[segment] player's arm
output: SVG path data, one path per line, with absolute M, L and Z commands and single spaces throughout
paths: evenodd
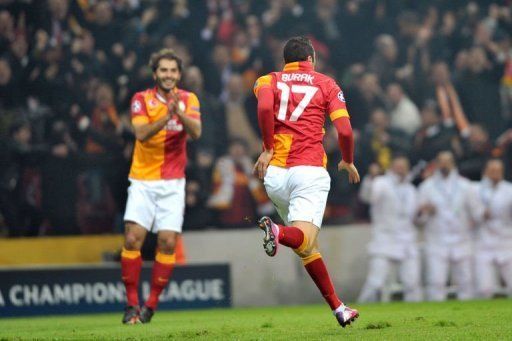
M 271 84 L 271 76 L 267 75 L 259 78 L 256 83 L 254 91 L 258 101 L 257 109 L 258 121 L 263 141 L 264 150 L 259 157 L 254 167 L 254 173 L 257 174 L 260 179 L 263 179 L 269 164 L 273 156 L 274 140 L 274 114 L 273 110 L 274 104 L 274 94 L 270 84 Z
M 349 183 L 357 183 L 361 180 L 359 174 L 353 162 L 354 158 L 354 141 L 352 129 L 350 122 L 350 117 L 346 108 L 345 100 L 342 91 L 335 83 L 331 88 L 328 95 L 329 105 L 329 116 L 338 133 L 338 141 L 339 147 L 342 153 L 342 160 L 338 165 L 338 171 L 345 170 L 349 173 Z
M 175 113 L 178 117 L 182 123 L 187 134 L 191 136 L 195 140 L 200 138 L 202 131 L 202 126 L 200 118 L 199 106 L 199 102 L 196 95 L 190 94 L 186 105 L 184 111 L 179 105 L 179 98 L 178 94 L 173 92 L 171 96 L 171 100 L 168 105 L 169 109 L 169 113 Z
M 131 108 L 132 124 L 134 131 L 135 136 L 138 141 L 144 142 L 148 140 L 162 129 L 163 129 L 172 116 L 168 114 L 161 118 L 156 121 L 150 123 L 145 104 L 144 99 L 141 94 L 137 94 L 132 98 Z

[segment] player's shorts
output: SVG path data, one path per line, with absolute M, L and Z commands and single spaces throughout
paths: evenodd
M 124 217 L 124 221 L 131 221 L 140 225 L 149 231 L 156 233 L 163 230 L 181 233 L 184 215 L 185 203 L 185 178 L 180 179 L 162 180 L 147 181 L 130 179 L 130 185 L 128 189 L 128 198 Z
M 268 167 L 264 180 L 264 184 L 268 195 L 276 207 L 280 216 L 286 224 L 295 221 L 300 221 L 311 222 L 320 229 L 326 205 L 328 193 L 330 189 L 330 177 L 325 168 L 312 166 L 297 166 L 286 168 L 277 167 L 272 165 Z

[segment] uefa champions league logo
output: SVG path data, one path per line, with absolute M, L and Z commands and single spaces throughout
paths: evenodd
M 345 102 L 345 100 L 344 95 L 342 91 L 340 91 L 337 95 L 337 97 L 341 102 Z

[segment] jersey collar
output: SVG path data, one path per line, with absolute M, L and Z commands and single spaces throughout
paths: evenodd
M 161 102 L 165 104 L 167 104 L 167 102 L 166 98 L 159 93 L 158 90 L 157 86 L 156 85 L 153 89 L 155 95 L 157 99 Z M 178 88 L 176 87 L 174 87 L 173 92 L 178 92 Z
M 288 71 L 313 71 L 314 67 L 312 63 L 308 61 L 302 61 L 298 62 L 294 62 L 285 64 L 283 71 L 287 72 Z

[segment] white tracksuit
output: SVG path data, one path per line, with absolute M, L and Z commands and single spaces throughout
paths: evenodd
M 457 171 L 453 171 L 445 178 L 438 172 L 422 183 L 419 189 L 419 205 L 432 204 L 435 208 L 435 213 L 427 217 L 425 223 L 425 245 L 426 267 L 427 295 L 428 300 L 440 301 L 445 300 L 447 295 L 447 284 L 451 272 L 453 283 L 457 285 L 457 298 L 462 299 L 471 299 L 474 295 L 474 283 L 472 259 L 474 235 L 473 222 L 481 219 L 484 209 L 470 181 L 460 176 Z
M 494 187 L 489 179 L 485 178 L 476 185 L 478 195 L 482 203 L 490 213 L 490 217 L 482 222 L 479 226 L 475 247 L 475 257 L 476 283 L 477 293 L 479 297 L 486 298 L 492 297 L 496 290 L 497 286 L 497 278 L 495 270 L 498 270 L 499 274 L 504 281 L 506 285 L 508 296 L 512 298 L 512 183 L 505 181 L 501 181 Z
M 384 287 L 391 266 L 398 265 L 400 281 L 404 286 L 404 300 L 409 301 L 418 301 L 422 299 L 420 268 L 420 260 L 417 241 L 417 232 L 413 222 L 417 207 L 417 193 L 415 187 L 407 181 L 401 183 L 395 173 L 389 172 L 385 175 L 372 179 L 368 176 L 363 179 L 360 194 L 361 199 L 371 205 L 372 239 L 368 246 L 368 251 L 371 257 L 367 279 L 358 300 L 362 302 L 377 301 L 379 293 Z

